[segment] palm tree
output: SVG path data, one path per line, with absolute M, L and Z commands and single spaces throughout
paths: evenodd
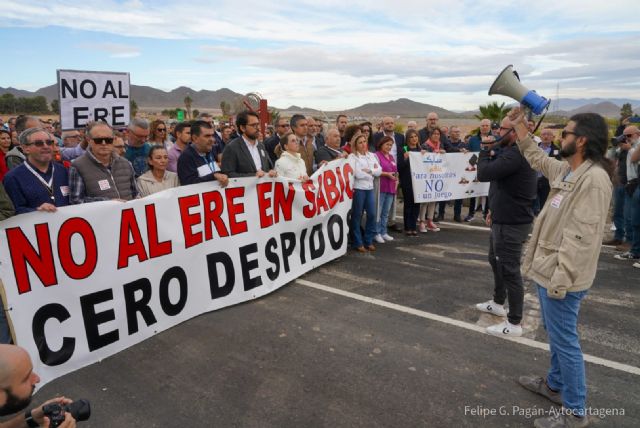
M 500 104 L 494 101 L 495 102 L 490 103 L 485 106 L 479 106 L 480 114 L 474 116 L 480 120 L 484 119 L 488 119 L 494 122 L 500 122 L 507 114 L 510 108 L 506 108 L 504 102 Z
M 130 102 L 130 114 L 131 118 L 135 118 L 137 114 L 138 108 L 138 106 L 135 100 L 131 99 Z
M 191 118 L 191 113 L 192 101 L 193 101 L 189 95 L 187 95 L 184 99 L 184 104 L 187 112 L 187 116 L 190 120 Z

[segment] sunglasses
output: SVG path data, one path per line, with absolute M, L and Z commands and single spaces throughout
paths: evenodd
M 567 135 L 578 135 L 575 132 L 563 130 L 561 133 L 561 138 L 563 139 L 567 137 Z
M 156 128 L 156 131 L 159 132 L 166 132 L 166 128 Z
M 27 146 L 34 145 L 37 147 L 42 147 L 46 145 L 48 146 L 52 146 L 56 143 L 55 142 L 54 140 L 35 140 L 30 143 L 26 144 L 29 145 Z
M 636 134 L 623 134 L 625 138 L 629 139 L 632 138 L 634 138 L 632 137 Z
M 102 145 L 106 144 L 111 145 L 113 142 L 114 138 L 110 137 L 102 137 L 100 138 L 92 138 L 93 141 L 97 144 L 102 144 Z

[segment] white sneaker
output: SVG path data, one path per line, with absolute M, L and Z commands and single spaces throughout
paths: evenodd
M 640 262 L 637 262 L 632 265 L 634 268 L 640 268 Z
M 481 311 L 493 314 L 499 316 L 506 316 L 507 313 L 503 306 L 496 303 L 492 300 L 482 303 L 476 304 L 476 308 Z
M 385 243 L 385 241 L 381 235 L 380 234 L 376 234 L 374 237 L 374 240 L 378 243 Z
M 419 232 L 423 233 L 427 233 L 427 229 L 423 221 L 419 223 L 419 229 L 418 227 Z
M 518 337 L 522 335 L 522 327 L 519 325 L 513 325 L 507 321 L 503 322 L 486 328 L 486 333 L 497 336 L 501 336 Z
M 382 238 L 386 241 L 393 241 L 394 239 L 393 237 L 388 234 L 384 234 L 383 236 L 382 234 Z

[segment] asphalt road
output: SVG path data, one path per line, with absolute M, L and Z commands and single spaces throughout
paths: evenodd
M 483 334 L 482 327 L 502 320 L 476 311 L 473 305 L 491 298 L 492 276 L 487 260 L 488 231 L 444 223 L 441 232 L 408 238 L 396 233 L 394 242 L 379 245 L 377 252 L 363 255 L 353 252 L 306 275 L 265 298 L 199 316 L 105 360 L 49 383 L 33 399 L 38 402 L 56 393 L 92 400 L 92 418 L 78 426 L 87 427 L 474 427 L 533 427 L 533 418 L 558 407 L 518 386 L 514 381 L 521 374 L 544 374 L 548 365 L 548 352 L 538 347 L 546 341 L 532 284 L 526 283 L 524 341 L 510 341 Z M 595 285 L 581 307 L 580 326 L 583 350 L 593 362 L 587 362 L 588 404 L 594 412 L 611 414 L 603 418 L 591 417 L 594 427 L 640 427 L 640 272 L 629 263 L 613 260 L 611 249 L 603 249 Z

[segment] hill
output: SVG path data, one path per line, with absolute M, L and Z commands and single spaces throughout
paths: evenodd
M 215 91 L 205 90 L 196 91 L 187 87 L 180 87 L 167 92 L 151 87 L 145 86 L 131 85 L 131 98 L 136 101 L 139 108 L 174 108 L 184 106 L 184 100 L 188 95 L 192 100 L 192 108 L 198 108 L 219 109 L 221 100 L 230 103 L 243 95 L 226 88 L 222 88 Z M 17 97 L 23 97 L 44 96 L 49 103 L 53 100 L 58 98 L 58 86 L 56 84 L 41 88 L 34 92 L 20 90 L 13 88 L 4 88 L 0 87 L 0 95 L 10 93 Z
M 440 107 L 428 104 L 418 102 L 405 98 L 401 98 L 393 101 L 378 103 L 368 103 L 352 109 L 347 110 L 343 113 L 353 116 L 386 116 L 422 117 L 431 112 L 435 112 L 441 117 L 457 117 L 458 114 Z

